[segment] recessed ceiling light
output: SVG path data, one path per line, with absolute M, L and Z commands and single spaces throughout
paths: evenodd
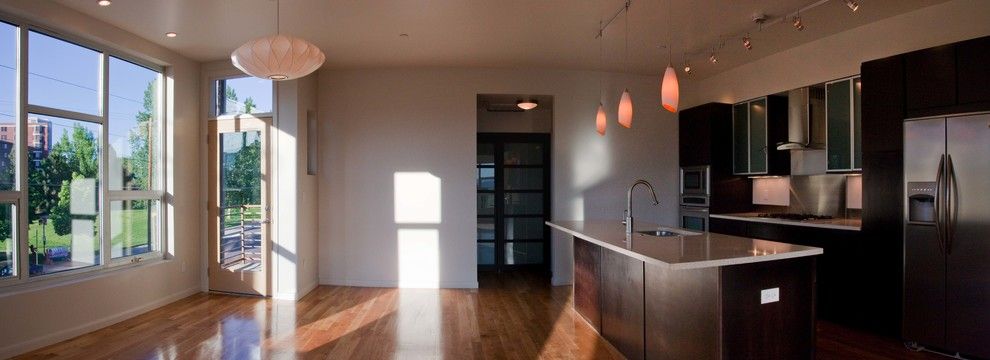
M 103 7 L 109 6 L 113 3 L 112 2 L 111 0 L 100 0 L 96 3 L 100 6 L 105 6 Z
M 173 32 L 169 32 L 165 33 L 165 35 L 166 37 L 173 38 L 177 37 L 177 33 Z

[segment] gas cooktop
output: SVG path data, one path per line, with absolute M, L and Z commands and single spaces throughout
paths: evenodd
M 823 215 L 806 214 L 788 213 L 762 213 L 757 215 L 758 217 L 765 218 L 769 218 L 789 220 L 799 221 L 808 220 L 824 220 L 833 219 L 833 216 Z

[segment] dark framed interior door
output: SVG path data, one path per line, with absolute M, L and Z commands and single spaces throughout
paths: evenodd
M 548 270 L 550 263 L 550 230 L 544 224 L 550 217 L 550 134 L 514 133 L 479 133 L 477 144 L 477 192 L 478 208 L 477 254 L 479 270 L 490 270 L 499 271 L 523 268 Z

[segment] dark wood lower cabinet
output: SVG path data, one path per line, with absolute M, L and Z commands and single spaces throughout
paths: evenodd
M 602 281 L 601 276 L 601 267 L 602 247 L 574 238 L 574 273 L 573 300 L 575 309 L 594 327 L 597 332 L 601 333 L 601 311 L 602 307 L 601 288 Z
M 719 275 L 718 268 L 711 268 L 692 270 L 671 270 L 649 263 L 645 267 L 646 294 L 646 350 L 649 359 L 719 359 L 719 293 L 718 289 Z
M 810 359 L 814 357 L 815 331 L 815 257 L 807 257 L 709 268 L 676 270 L 638 260 L 575 237 L 575 310 L 592 323 L 597 316 L 601 317 L 600 334 L 629 359 Z M 776 288 L 779 294 L 779 301 L 761 303 L 761 291 Z M 594 270 L 596 256 L 600 261 L 598 279 Z M 594 308 L 596 298 L 599 302 L 600 308 Z M 601 291 L 591 289 L 597 283 Z
M 602 335 L 607 340 L 629 359 L 644 359 L 644 262 L 610 250 L 602 249 Z

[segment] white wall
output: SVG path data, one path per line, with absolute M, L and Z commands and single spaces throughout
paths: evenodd
M 599 100 L 599 73 L 592 72 L 542 70 L 450 69 L 320 71 L 319 96 L 321 122 L 320 223 L 320 283 L 368 286 L 400 286 L 398 240 L 401 229 L 435 230 L 438 244 L 439 277 L 434 285 L 442 287 L 476 287 L 476 194 L 475 190 L 476 122 L 476 95 L 480 93 L 534 93 L 554 96 L 553 147 L 553 218 L 557 220 L 621 219 L 627 187 L 638 177 L 656 184 L 662 203 L 660 207 L 648 206 L 647 194 L 637 192 L 634 212 L 641 222 L 675 223 L 677 208 L 677 116 L 659 111 L 657 96 L 658 78 L 608 73 L 605 83 L 610 121 L 606 137 L 595 134 L 594 116 Z M 395 172 L 427 172 L 440 179 L 440 222 L 434 223 L 397 224 L 395 217 Z M 565 284 L 571 282 L 571 239 L 555 233 L 553 261 L 554 284 Z M 624 87 L 629 87 L 637 106 L 633 129 L 620 129 L 614 120 L 617 100 Z
M 146 60 L 168 66 L 167 75 L 168 97 L 166 126 L 169 134 L 166 146 L 171 151 L 165 160 L 168 171 L 166 182 L 166 215 L 170 220 L 166 240 L 170 253 L 168 260 L 108 272 L 96 277 L 85 277 L 72 282 L 54 281 L 45 286 L 11 292 L 7 289 L 0 291 L 0 359 L 5 357 L 59 341 L 108 325 L 170 302 L 198 291 L 200 286 L 199 209 L 203 208 L 198 180 L 201 176 L 198 165 L 203 144 L 199 126 L 199 64 L 143 39 L 74 11 L 47 1 L 13 0 L 0 2 L 1 11 L 129 53 Z
M 910 12 L 858 27 L 778 53 L 697 82 L 688 83 L 688 89 L 680 93 L 686 97 L 686 105 L 691 106 L 714 101 L 731 103 L 839 78 L 859 73 L 862 62 L 982 36 L 990 35 L 990 0 L 955 0 Z

